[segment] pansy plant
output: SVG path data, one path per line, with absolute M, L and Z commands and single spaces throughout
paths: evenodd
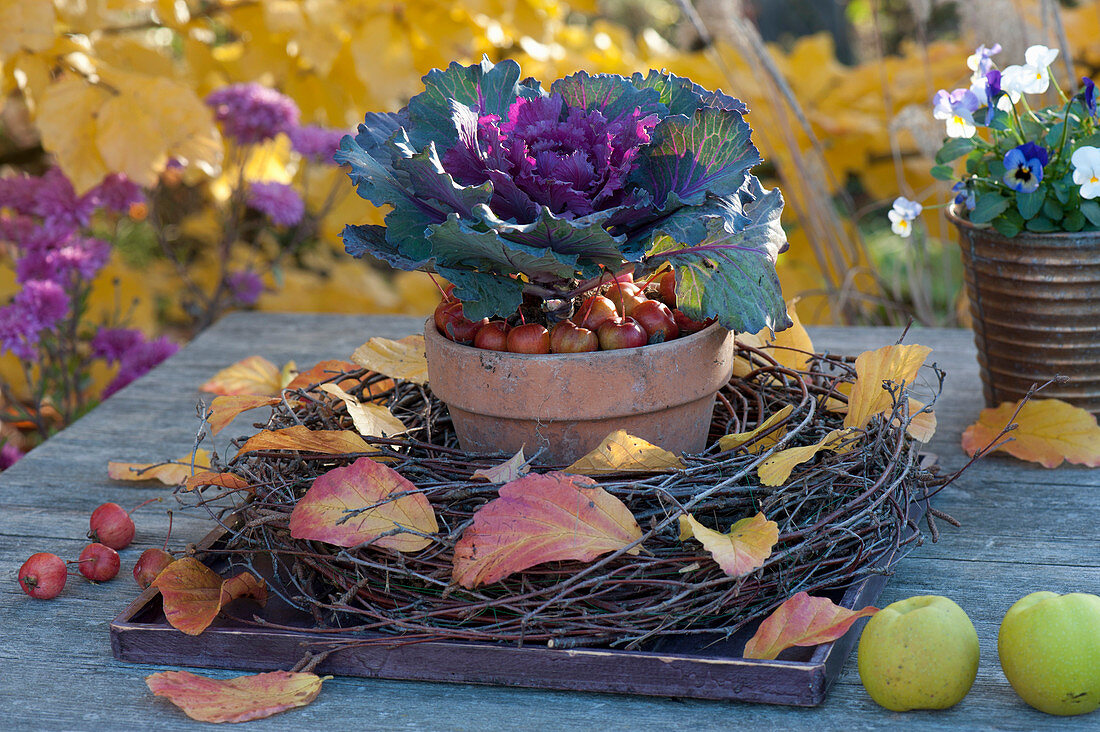
M 369 255 L 400 269 L 434 271 L 450 281 L 468 319 L 512 315 L 525 300 L 555 313 L 606 277 L 631 266 L 637 278 L 670 263 L 675 270 L 677 302 L 690 318 L 716 317 L 726 328 L 754 332 L 768 325 L 779 331 L 789 324 L 775 269 L 776 257 L 787 245 L 779 220 L 783 202 L 778 190 L 766 191 L 750 171 L 760 160 L 741 101 L 670 74 L 653 71 L 628 77 L 580 72 L 553 82 L 547 91 L 534 79 L 522 78 L 519 65 L 509 60 L 495 65 L 486 60 L 479 64 L 433 70 L 424 77 L 425 89 L 397 113 L 369 113 L 355 136 L 345 136 L 335 159 L 346 166 L 359 194 L 375 205 L 390 207 L 383 226 L 348 225 L 342 234 L 347 252 L 355 256 Z
M 969 89 L 940 90 L 933 98 L 933 116 L 945 122 L 945 141 L 936 156 L 932 174 L 940 180 L 953 181 L 953 201 L 974 224 L 988 224 L 1007 237 L 1025 231 L 1040 232 L 1100 230 L 1100 122 L 1097 117 L 1096 88 L 1091 79 L 1083 78 L 1081 90 L 1069 97 L 1062 89 L 1050 70 L 1060 51 L 1039 45 L 1026 49 L 1024 63 L 999 69 L 994 60 L 1001 48 L 980 46 L 966 61 L 972 72 Z M 917 216 L 909 202 L 899 198 L 889 215 L 894 232 L 909 237 Z M 1054 88 L 1061 101 L 1051 106 L 1033 109 L 1028 99 Z

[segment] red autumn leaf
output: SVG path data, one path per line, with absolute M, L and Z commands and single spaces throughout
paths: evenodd
M 487 469 L 478 469 L 472 474 L 471 479 L 484 479 L 491 483 L 506 483 L 516 480 L 529 472 L 530 466 L 526 462 L 522 446 L 513 457 L 504 462 Z
M 206 486 L 216 486 L 234 490 L 248 490 L 250 486 L 249 482 L 234 473 L 226 472 L 218 473 L 205 471 L 189 477 L 185 480 L 184 485 L 188 490 Z
M 167 671 L 154 674 L 146 678 L 147 687 L 157 696 L 164 696 L 193 719 L 205 722 L 242 722 L 267 717 L 290 709 L 307 705 L 317 697 L 324 679 L 314 674 L 277 671 L 221 680 L 201 676 L 185 671 Z
M 376 451 L 354 432 L 347 430 L 311 430 L 307 427 L 301 425 L 275 430 L 264 430 L 250 437 L 237 453 L 238 457 L 250 452 L 264 450 L 293 450 L 326 454 L 343 454 Z
M 265 582 L 248 572 L 242 572 L 228 579 L 223 578 L 193 557 L 186 557 L 175 561 L 160 573 L 152 583 L 162 594 L 164 611 L 169 624 L 188 635 L 199 635 L 211 624 L 223 607 L 234 600 L 246 596 L 254 599 L 261 605 L 266 604 L 267 590 Z
M 603 554 L 618 550 L 641 538 L 641 529 L 627 507 L 590 478 L 562 473 L 529 475 L 502 486 L 498 498 L 481 507 L 474 515 L 472 525 L 466 529 L 455 547 L 453 579 L 463 587 L 470 588 L 495 582 L 514 573 L 545 562 L 566 560 L 589 561 Z M 639 549 L 635 546 L 628 553 L 637 554 Z
M 236 395 L 230 396 L 223 395 L 215 397 L 211 405 L 207 419 L 209 423 L 213 434 L 217 434 L 236 418 L 242 412 L 261 407 L 274 405 L 280 403 L 281 399 L 276 397 L 253 395 Z
M 325 382 L 342 373 L 359 370 L 361 367 L 349 361 L 341 360 L 323 360 L 307 370 L 300 372 L 284 387 L 289 390 L 304 389 L 319 383 Z M 358 385 L 359 380 L 349 378 L 338 382 L 342 389 L 351 389 Z
M 284 385 L 290 381 L 295 369 L 293 362 L 288 362 L 281 370 L 268 360 L 258 355 L 254 355 L 244 359 L 220 371 L 212 378 L 199 387 L 201 391 L 224 395 L 250 395 L 273 396 L 278 395 Z
M 419 551 L 431 543 L 431 539 L 420 534 L 435 534 L 439 529 L 433 509 L 425 496 L 410 482 L 394 470 L 364 457 L 345 467 L 333 469 L 318 477 L 294 508 L 289 521 L 291 536 L 295 538 L 320 541 L 339 546 L 350 547 L 369 542 L 374 546 L 405 552 Z M 417 533 L 402 530 L 411 529 Z
M 837 640 L 847 632 L 855 621 L 862 617 L 868 617 L 879 611 L 876 607 L 868 606 L 858 611 L 840 607 L 827 598 L 810 596 L 805 592 L 800 592 L 787 600 L 762 622 L 757 632 L 746 644 L 744 658 L 768 660 L 777 658 L 782 651 L 793 646 L 813 646 Z

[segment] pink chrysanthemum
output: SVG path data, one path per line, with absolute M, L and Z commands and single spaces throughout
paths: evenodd
M 301 221 L 305 210 L 304 202 L 298 193 L 292 186 L 276 182 L 257 182 L 250 184 L 248 202 L 249 206 L 267 215 L 274 224 L 285 226 L 292 226 Z
M 216 119 L 222 124 L 226 134 L 241 144 L 251 144 L 275 137 L 279 133 L 286 133 L 296 126 L 299 118 L 299 110 L 292 99 L 274 90 L 256 83 L 243 83 L 223 87 L 206 96 L 206 104 L 214 109 Z
M 300 154 L 306 157 L 324 162 L 333 163 L 332 156 L 339 148 L 341 139 L 346 133 L 345 131 L 313 125 L 292 128 L 288 133 L 293 149 Z

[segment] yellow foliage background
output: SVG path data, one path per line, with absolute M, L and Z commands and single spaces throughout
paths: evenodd
M 887 202 L 900 193 L 922 199 L 943 195 L 928 175 L 928 143 L 921 140 L 920 124 L 898 124 L 908 116 L 928 120 L 933 91 L 966 84 L 965 58 L 977 43 L 998 40 L 970 38 L 906 46 L 898 56 L 868 58 L 853 68 L 837 62 L 830 37 L 818 34 L 754 57 L 751 46 L 720 36 L 710 48 L 695 52 L 675 48 L 654 31 L 633 33 L 600 17 L 594 0 L 58 0 L 0 0 L 0 88 L 15 116 L 25 115 L 43 145 L 82 192 L 118 169 L 144 185 L 155 185 L 170 158 L 183 162 L 187 181 L 210 181 L 215 200 L 228 184 L 222 170 L 232 155 L 202 100 L 210 91 L 232 82 L 257 81 L 281 90 L 298 102 L 303 121 L 352 129 L 366 111 L 399 109 L 421 86 L 420 77 L 431 68 L 488 58 L 515 58 L 526 73 L 547 82 L 578 70 L 623 73 L 663 67 L 707 87 L 724 89 L 747 101 L 756 141 L 788 203 L 785 218 L 792 244 L 778 265 L 786 296 L 804 294 L 802 313 L 807 322 L 835 321 L 852 315 L 850 293 L 881 294 L 849 210 L 837 213 L 832 200 L 846 182 L 856 180 L 870 202 Z M 420 273 L 387 276 L 343 255 L 337 234 L 346 223 L 381 223 L 377 212 L 353 194 L 341 197 L 320 229 L 327 246 L 312 253 L 315 272 L 288 268 L 257 305 L 260 309 L 368 313 L 425 313 L 438 301 L 435 289 Z M 153 334 L 176 286 L 171 268 L 155 263 L 135 267 L 117 253 L 97 284 L 92 308 L 109 309 L 115 301 L 138 300 L 131 324 Z M 342 173 L 338 170 L 308 172 L 292 165 L 283 139 L 249 162 L 248 179 L 310 182 L 306 193 L 316 202 Z M 1070 48 L 1082 74 L 1100 68 L 1100 10 L 1095 2 L 1064 13 Z M 217 218 L 202 214 L 186 222 L 188 232 L 212 244 L 220 234 Z M 9 271 L 1 269 L 0 302 L 15 290 Z M 1 367 L 5 378 L 18 380 L 10 359 Z M 938 144 L 943 131 L 932 127 L 932 142 Z M 1025 18 L 1041 34 L 1039 19 Z M 1035 38 L 1057 47 L 1054 38 Z

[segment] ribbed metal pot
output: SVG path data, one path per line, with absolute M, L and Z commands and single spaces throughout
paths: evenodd
M 1059 374 L 1069 379 L 1066 383 L 1050 385 L 1040 397 L 1061 399 L 1100 416 L 1100 232 L 1023 233 L 1008 239 L 992 229 L 979 227 L 960 217 L 957 206 L 946 214 L 958 230 L 986 405 L 992 406 L 1022 398 L 1033 383 L 1042 383 Z

